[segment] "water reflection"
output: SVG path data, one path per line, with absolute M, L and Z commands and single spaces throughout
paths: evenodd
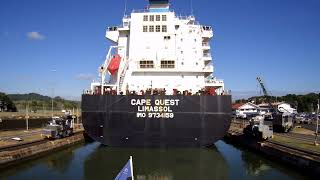
M 131 154 L 134 159 L 134 173 L 137 180 L 161 179 L 165 180 L 180 179 L 228 179 L 228 165 L 223 157 L 218 150 L 214 148 L 206 149 L 133 149 L 113 148 L 100 146 L 93 153 L 89 155 L 84 164 L 84 175 L 85 179 L 110 179 L 114 178 L 126 162 Z
M 101 179 L 113 179 L 124 165 L 131 154 L 134 159 L 134 169 L 135 179 L 140 180 L 164 180 L 197 179 L 201 180 L 212 179 L 255 179 L 259 180 L 276 178 L 281 180 L 292 179 L 307 179 L 304 175 L 281 164 L 275 163 L 259 155 L 253 153 L 245 149 L 228 144 L 222 141 L 217 141 L 216 148 L 204 149 L 192 149 L 188 148 L 174 149 L 138 149 L 116 148 L 104 147 L 97 143 L 80 144 L 63 150 L 51 153 L 41 158 L 34 160 L 30 160 L 5 169 L 0 169 L 0 179 L 20 180 L 21 179 L 44 180 L 81 179 L 86 179 L 90 180 Z
M 18 164 L 9 166 L 0 170 L 0 179 L 7 179 L 5 178 L 14 179 L 50 179 L 50 175 L 63 175 L 67 173 L 70 169 L 70 167 L 75 158 L 75 153 L 77 149 L 83 146 L 83 144 L 78 144 L 78 145 L 58 151 L 53 152 L 43 157 L 31 160 L 26 160 Z
M 264 175 L 262 174 L 268 172 L 271 168 L 264 159 L 258 158 L 258 156 L 251 153 L 246 152 L 248 151 L 243 151 L 241 154 L 242 160 L 243 160 L 246 171 L 246 174 L 252 176 L 257 176 Z

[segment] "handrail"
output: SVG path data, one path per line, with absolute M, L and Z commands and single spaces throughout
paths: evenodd
M 203 57 L 212 57 L 211 54 L 212 53 L 203 53 Z
M 209 46 L 211 44 L 208 42 L 204 42 L 203 41 L 202 46 Z
M 136 9 L 132 10 L 132 13 L 140 13 L 151 12 L 149 8 L 147 9 Z M 167 12 L 174 12 L 174 10 L 170 9 L 169 8 Z

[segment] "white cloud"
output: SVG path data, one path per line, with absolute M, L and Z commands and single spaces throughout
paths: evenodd
M 79 73 L 81 74 L 77 74 L 76 77 L 76 79 L 81 80 L 93 80 L 94 78 L 95 77 L 91 74 Z
M 33 32 L 28 32 L 27 35 L 28 38 L 32 40 L 41 40 L 45 39 L 45 36 L 40 33 L 41 32 L 31 31 Z

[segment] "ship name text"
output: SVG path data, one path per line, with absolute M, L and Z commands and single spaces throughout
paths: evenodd
M 173 112 L 171 107 L 174 106 L 178 106 L 180 100 L 178 99 L 156 99 L 153 101 L 150 99 L 131 99 L 131 105 L 133 106 L 137 106 L 137 112 L 136 117 L 139 118 L 174 118 L 174 112 Z

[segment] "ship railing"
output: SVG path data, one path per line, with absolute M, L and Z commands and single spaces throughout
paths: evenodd
M 213 70 L 213 68 L 214 68 L 212 64 L 209 64 L 207 65 L 202 69 L 207 70 Z
M 178 18 L 180 20 L 190 20 L 190 19 L 195 17 L 193 16 L 185 16 L 179 15 L 175 17 Z
M 113 27 L 109 27 L 108 26 L 107 31 L 117 31 L 119 27 L 117 26 L 111 26 Z
M 202 46 L 210 46 L 210 43 L 208 42 L 204 42 L 203 41 Z
M 203 57 L 207 57 L 211 58 L 212 57 L 211 53 L 203 53 Z
M 107 27 L 107 32 L 110 32 L 117 31 L 122 28 L 128 28 L 130 26 L 130 22 L 123 22 L 122 24 L 117 26 Z
M 131 15 L 125 15 L 124 14 L 123 19 L 131 19 Z
M 191 24 L 195 25 L 199 25 L 201 24 L 197 21 L 196 21 L 194 16 L 186 16 L 178 15 L 174 17 L 180 20 L 188 20 L 190 25 L 190 22 L 193 22 Z
M 134 13 L 142 13 L 151 12 L 149 8 L 145 8 L 147 9 L 135 9 L 131 12 Z M 169 9 L 165 12 L 174 12 L 174 10 L 170 9 Z
M 206 78 L 205 83 L 209 83 L 220 84 L 224 84 L 224 80 L 220 79 L 207 79 Z
M 212 31 L 213 30 L 211 26 L 202 26 L 202 29 L 205 31 Z

